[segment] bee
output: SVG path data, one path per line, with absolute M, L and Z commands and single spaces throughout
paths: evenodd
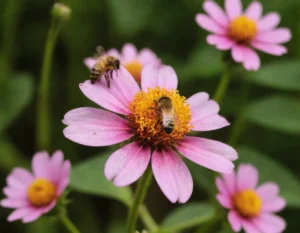
M 96 55 L 97 61 L 93 66 L 91 70 L 90 76 L 90 80 L 93 85 L 96 81 L 101 80 L 101 78 L 104 74 L 107 84 L 108 88 L 110 88 L 110 79 L 113 79 L 113 71 L 117 71 L 120 67 L 120 60 L 112 56 L 107 56 L 106 57 L 104 48 L 100 46 L 99 45 L 96 49 L 97 53 Z
M 170 98 L 165 96 L 161 96 L 156 103 L 158 107 L 158 109 L 161 115 L 162 119 L 161 123 L 165 132 L 168 134 L 172 133 L 175 125 L 175 118 L 176 120 L 175 110 L 173 106 L 172 102 Z

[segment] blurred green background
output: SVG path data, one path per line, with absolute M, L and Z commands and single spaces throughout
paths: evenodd
M 126 216 L 126 199 L 130 194 L 128 189 L 117 190 L 103 178 L 103 166 L 108 148 L 90 148 L 78 145 L 65 139 L 62 133 L 64 127 L 61 120 L 67 111 L 77 107 L 96 106 L 81 94 L 77 84 L 88 78 L 89 72 L 82 62 L 84 58 L 93 54 L 97 45 L 120 50 L 124 43 L 131 42 L 139 49 L 146 47 L 151 48 L 162 60 L 164 64 L 172 65 L 178 74 L 180 93 L 187 96 L 200 91 L 206 91 L 212 96 L 220 79 L 222 68 L 221 53 L 206 44 L 206 32 L 198 27 L 194 20 L 195 14 L 201 12 L 203 0 L 67 0 L 61 1 L 72 8 L 72 16 L 62 29 L 55 49 L 53 65 L 51 71 L 51 132 L 52 138 L 50 152 L 61 148 L 74 165 L 71 188 L 77 190 L 70 195 L 72 202 L 69 208 L 70 216 L 83 232 L 96 233 L 122 233 Z M 200 135 L 226 142 L 234 129 L 240 134 L 239 140 L 231 138 L 230 142 L 235 144 L 241 157 L 237 162 L 250 162 L 259 168 L 261 173 L 261 181 L 273 181 L 279 183 L 283 195 L 287 200 L 288 206 L 280 215 L 286 219 L 288 226 L 286 232 L 295 233 L 300 232 L 299 218 L 300 214 L 300 49 L 300 1 L 290 0 L 263 0 L 264 12 L 277 11 L 282 17 L 281 26 L 292 28 L 293 40 L 287 44 L 290 53 L 280 58 L 262 54 L 262 68 L 257 72 L 247 72 L 238 64 L 234 70 L 234 78 L 221 107 L 221 114 L 233 122 L 233 126 L 214 132 Z M 0 7 L 0 73 L 2 81 L 0 85 L 0 186 L 5 187 L 5 178 L 14 166 L 29 166 L 30 159 L 35 151 L 36 99 L 45 41 L 50 23 L 50 10 L 54 2 L 47 0 L 0 0 Z M 189 163 L 194 179 L 194 191 L 190 202 L 197 204 L 178 205 L 169 203 L 153 181 L 146 201 L 150 211 L 158 222 L 164 222 L 165 227 L 185 220 L 179 216 L 165 218 L 177 207 L 181 215 L 193 217 L 203 214 L 203 210 L 196 211 L 199 204 L 214 198 L 214 187 L 211 181 L 211 172 Z M 54 219 L 44 218 L 25 226 L 19 222 L 10 224 L 5 221 L 11 210 L 0 208 L 0 232 L 23 233 L 44 233 L 65 232 Z M 217 224 L 211 232 L 217 232 L 224 225 L 226 227 L 219 233 L 229 233 L 226 224 Z M 201 232 L 204 227 L 199 226 L 186 232 Z M 77 166 L 82 160 L 86 162 Z M 242 3 L 248 4 L 249 0 Z

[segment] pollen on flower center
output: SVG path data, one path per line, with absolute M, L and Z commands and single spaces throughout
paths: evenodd
M 191 119 L 191 113 L 189 105 L 185 101 L 185 97 L 179 95 L 178 90 L 167 90 L 163 88 L 158 87 L 154 88 L 149 88 L 147 92 L 142 91 L 138 92 L 130 104 L 129 108 L 132 113 L 127 116 L 138 139 L 153 146 L 157 147 L 170 145 L 174 145 L 177 141 L 181 139 L 189 132 L 192 127 L 190 123 Z M 171 132 L 168 133 L 163 126 L 164 111 L 159 107 L 158 102 L 161 97 L 167 97 L 172 102 L 172 110 L 168 113 L 174 124 L 171 128 Z
M 228 32 L 230 37 L 234 40 L 240 43 L 245 43 L 249 41 L 255 37 L 257 30 L 256 22 L 253 20 L 245 16 L 239 16 L 232 21 L 229 27 L 229 31 Z
M 27 197 L 29 201 L 33 206 L 37 207 L 41 207 L 49 205 L 56 197 L 56 188 L 54 184 L 46 179 L 39 178 L 32 182 L 32 183 L 27 190 Z
M 125 63 L 125 68 L 128 70 L 138 83 L 140 83 L 141 79 L 142 64 L 138 61 L 132 61 L 134 62 L 130 62 L 126 64 Z
M 233 199 L 234 206 L 235 208 L 242 216 L 250 218 L 253 217 L 257 216 L 261 212 L 262 202 L 261 198 L 256 193 L 256 192 L 252 190 L 243 190 L 235 195 Z

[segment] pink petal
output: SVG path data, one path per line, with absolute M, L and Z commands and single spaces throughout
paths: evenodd
M 60 178 L 60 179 L 57 185 L 57 195 L 60 196 L 66 188 L 69 183 L 71 167 L 71 165 L 70 161 L 66 160 L 68 161 L 64 161 L 64 162 L 60 171 L 59 170 Z
M 115 49 L 111 49 L 107 51 L 106 55 L 111 56 L 112 56 L 119 59 L 120 60 L 121 60 L 121 56 L 119 52 Z
M 286 200 L 280 197 L 275 197 L 277 198 L 268 199 L 270 200 L 263 201 L 262 211 L 267 212 L 278 212 L 284 209 L 286 205 Z
M 225 208 L 229 209 L 233 208 L 232 202 L 230 198 L 227 196 L 221 195 L 223 194 L 217 194 L 216 198 L 221 205 Z
M 232 56 L 233 60 L 239 63 L 244 61 L 244 51 L 246 47 L 247 46 L 241 45 L 237 45 L 233 47 L 231 53 L 232 51 Z
M 272 12 L 273 13 L 269 13 L 260 19 L 257 24 L 258 25 L 258 29 L 260 32 L 263 31 L 268 31 L 273 29 L 277 27 L 280 22 L 280 15 L 278 13 Z
M 226 50 L 230 49 L 235 46 L 236 43 L 228 37 L 220 35 L 209 35 L 208 37 L 207 35 L 207 40 L 208 44 L 213 45 L 215 45 L 217 49 L 222 50 Z
M 33 173 L 36 178 L 45 178 L 50 180 L 51 179 L 50 174 L 50 161 L 49 157 L 48 152 L 44 151 L 40 152 L 35 153 L 35 154 L 32 161 L 32 167 Z
M 207 14 L 221 26 L 226 27 L 228 27 L 229 23 L 227 16 L 219 5 L 212 1 L 205 1 L 203 5 L 203 7 Z
M 239 165 L 237 173 L 237 185 L 238 191 L 241 191 L 247 189 L 255 189 L 256 186 L 258 182 L 258 173 L 257 169 L 253 166 L 249 164 L 243 164 Z
M 277 184 L 270 182 L 263 184 L 256 189 L 256 193 L 261 197 L 264 202 L 270 200 L 268 199 L 272 199 L 278 195 L 279 191 L 279 186 Z
M 233 230 L 233 231 L 237 232 L 241 231 L 242 226 L 242 222 L 243 220 L 236 211 L 232 210 L 228 213 L 228 220 Z
M 241 15 L 242 13 L 242 5 L 241 0 L 225 0 L 225 8 L 228 16 L 230 20 L 231 20 Z
M 279 28 L 274 30 L 262 32 L 257 35 L 254 39 L 254 42 L 261 42 L 274 44 L 278 44 L 285 43 L 291 40 L 291 32 L 289 29 L 285 28 Z
M 0 204 L 2 207 L 9 208 L 21 208 L 29 206 L 29 205 L 28 201 L 23 199 L 24 200 L 20 199 L 15 199 L 15 200 L 7 198 L 8 199 L 5 199 L 1 200 Z
M 185 203 L 190 197 L 192 193 L 193 187 L 193 183 L 191 174 L 187 167 L 181 158 L 171 149 L 164 149 L 160 151 L 156 149 L 153 153 L 152 160 L 152 167 L 155 178 L 162 191 L 169 200 L 173 203 L 177 202 L 181 203 Z
M 244 228 L 245 233 L 263 233 L 259 231 L 259 230 L 254 224 L 251 219 L 243 219 L 242 224 L 243 230 Z
M 218 189 L 219 192 L 224 196 L 230 196 L 230 193 L 227 187 L 222 178 L 218 177 L 216 179 L 216 185 Z
M 34 211 L 34 208 L 30 207 L 24 207 L 26 208 L 17 209 L 11 213 L 8 217 L 8 222 L 12 222 L 23 218 L 30 214 Z
M 63 123 L 70 125 L 62 131 L 66 137 L 71 140 L 75 142 L 83 145 L 92 146 L 103 146 L 112 145 L 124 141 L 128 139 L 133 135 L 130 131 L 130 129 L 126 120 L 115 114 L 104 110 L 92 108 L 79 108 L 70 111 L 66 114 Z
M 26 216 L 26 218 L 25 216 L 22 220 L 23 223 L 27 223 L 32 222 L 39 218 L 42 214 L 42 212 L 38 209 L 33 210 L 35 211 L 29 212 L 31 213 Z
M 145 65 L 149 64 L 156 65 L 160 65 L 161 63 L 160 59 L 157 56 L 154 52 L 147 48 L 145 48 L 141 50 L 139 55 L 138 58 L 138 59 L 141 63 L 141 64 Z
M 257 71 L 260 67 L 260 59 L 258 55 L 253 49 L 245 47 L 244 50 L 244 59 L 243 64 L 246 69 L 250 71 Z
M 121 54 L 122 54 L 122 62 L 125 63 L 133 61 L 136 61 L 137 59 L 137 53 L 138 53 L 136 48 L 133 44 L 129 43 L 128 43 L 123 46 Z
M 58 150 L 56 151 L 55 151 L 50 159 L 51 166 L 50 173 L 51 177 L 53 178 L 50 180 L 56 184 L 57 184 L 60 178 L 60 172 L 63 162 L 64 156 L 62 151 Z
M 187 136 L 177 144 L 177 150 L 187 158 L 196 163 L 203 166 L 215 171 L 225 173 L 231 173 L 234 168 L 234 164 L 230 161 L 237 159 L 237 153 L 234 149 L 229 146 L 219 142 L 212 140 L 202 138 Z
M 97 61 L 98 60 L 92 57 L 89 57 L 84 59 L 84 64 L 91 70 L 93 66 L 94 66 Z
M 204 14 L 197 14 L 195 19 L 197 24 L 204 29 L 210 32 L 222 35 L 225 35 L 227 30 L 217 24 L 212 18 Z
M 24 190 L 20 191 L 20 190 L 9 187 L 5 187 L 3 190 L 3 192 L 9 199 L 20 200 L 27 200 L 27 195 L 26 190 L 27 186 Z
M 26 187 L 31 184 L 32 181 L 33 183 L 34 178 L 32 174 L 25 169 L 23 168 L 15 168 L 10 174 L 7 179 L 7 184 L 8 182 L 9 186 L 19 189 L 24 189 L 22 188 Z
M 282 55 L 287 53 L 287 51 L 286 47 L 279 45 L 266 43 L 258 42 L 251 42 L 251 46 L 252 46 L 257 49 L 263 52 L 273 55 L 278 56 L 282 56 Z
M 257 1 L 253 1 L 247 8 L 245 12 L 245 15 L 250 18 L 254 20 L 255 20 L 255 21 L 260 19 L 262 15 L 262 7 L 261 3 Z
M 84 95 L 88 98 L 104 108 L 114 112 L 126 115 L 129 113 L 128 107 L 133 98 L 140 89 L 137 83 L 128 71 L 122 66 L 119 71 L 113 73 L 113 80 L 111 80 L 111 85 L 109 89 L 104 78 L 94 84 L 91 84 L 90 80 L 85 81 L 85 82 L 80 84 L 80 88 Z
M 130 185 L 141 177 L 147 168 L 151 156 L 150 152 L 150 148 L 145 146 L 140 145 L 138 142 L 132 142 L 113 153 L 108 159 L 106 163 L 104 172 L 107 179 L 114 182 L 115 185 L 120 187 Z
M 234 172 L 233 172 L 229 174 L 222 174 L 222 176 L 229 192 L 232 196 L 233 195 L 237 192 L 237 181 L 236 176 Z
M 169 90 L 176 90 L 177 88 L 178 81 L 177 76 L 173 68 L 169 66 L 166 66 L 159 68 L 155 66 L 151 65 L 147 65 L 142 71 L 141 85 L 143 90 L 146 91 L 150 88 L 160 87 Z
M 271 214 L 261 214 L 260 216 L 252 220 L 255 225 L 259 230 L 259 232 L 268 233 L 280 233 L 284 231 L 286 227 L 286 225 L 285 221 L 281 217 Z

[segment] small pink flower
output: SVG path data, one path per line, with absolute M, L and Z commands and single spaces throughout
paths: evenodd
M 218 141 L 185 135 L 191 131 L 208 131 L 218 129 L 229 125 L 226 119 L 219 115 L 219 105 L 214 101 L 209 99 L 208 94 L 203 92 L 195 94 L 186 100 L 176 89 L 178 81 L 175 71 L 169 66 L 159 68 L 149 65 L 143 69 L 141 77 L 141 88 L 126 69 L 121 66 L 118 78 L 114 80 L 109 90 L 103 81 L 91 84 L 89 80 L 79 85 L 81 90 L 85 96 L 107 110 L 85 107 L 72 110 L 66 114 L 63 121 L 67 126 L 64 130 L 64 135 L 69 139 L 80 144 L 90 146 L 108 146 L 132 139 L 129 143 L 112 154 L 105 165 L 105 175 L 107 179 L 113 181 L 116 186 L 127 186 L 139 179 L 145 171 L 151 160 L 153 170 L 155 178 L 163 192 L 171 202 L 185 202 L 190 198 L 193 187 L 192 177 L 187 167 L 177 152 L 196 163 L 218 172 L 229 173 L 233 171 L 234 165 L 232 161 L 238 158 L 235 150 L 229 146 Z M 173 104 L 174 127 L 172 132 L 167 133 L 161 122 L 161 114 L 157 107 L 157 101 L 162 97 L 169 97 Z
M 285 221 L 280 217 L 272 213 L 280 211 L 285 207 L 286 203 L 282 197 L 278 196 L 279 188 L 275 183 L 265 183 L 257 187 L 258 183 L 258 172 L 256 168 L 251 165 L 243 164 L 238 167 L 237 173 L 227 174 L 223 174 L 221 178 L 216 178 L 216 183 L 219 193 L 216 198 L 223 207 L 229 209 L 228 220 L 232 228 L 235 232 L 239 232 L 243 228 L 246 233 L 281 233 L 286 227 Z
M 2 200 L 0 204 L 3 207 L 16 209 L 13 213 L 8 216 L 8 221 L 14 221 L 22 219 L 23 223 L 31 222 L 37 219 L 42 215 L 50 211 L 56 204 L 57 200 L 61 195 L 69 183 L 69 176 L 71 165 L 69 161 L 64 161 L 63 154 L 61 151 L 56 151 L 51 158 L 47 152 L 39 152 L 34 155 L 32 162 L 33 175 L 24 168 L 15 168 L 7 178 L 7 186 L 3 190 L 4 194 L 7 196 L 6 199 Z
M 139 53 L 136 48 L 133 44 L 129 43 L 128 43 L 123 46 L 121 53 L 120 53 L 115 49 L 111 49 L 107 51 L 106 55 L 113 56 L 119 59 L 121 63 L 122 67 L 123 66 L 128 70 L 138 83 L 140 83 L 141 78 L 141 74 L 142 68 L 146 65 L 150 64 L 151 65 L 157 65 L 157 66 L 161 65 L 161 61 L 160 60 L 154 52 L 147 48 L 143 48 Z M 90 69 L 92 68 L 96 61 L 96 59 L 94 58 L 89 57 L 84 60 L 85 65 Z
M 263 52 L 276 56 L 280 56 L 288 52 L 285 46 L 280 45 L 287 42 L 291 39 L 291 33 L 289 29 L 285 28 L 276 28 L 280 21 L 280 17 L 277 13 L 273 12 L 262 17 L 262 5 L 257 1 L 253 1 L 243 13 L 241 0 L 225 0 L 225 12 L 220 8 L 218 4 L 213 1 L 208 0 L 204 2 L 203 7 L 207 14 L 196 14 L 196 23 L 201 27 L 212 33 L 212 34 L 207 37 L 207 42 L 212 45 L 215 45 L 218 50 L 231 50 L 233 60 L 239 63 L 243 63 L 244 67 L 248 70 L 258 70 L 260 66 L 260 59 L 257 53 L 251 48 L 254 48 Z

